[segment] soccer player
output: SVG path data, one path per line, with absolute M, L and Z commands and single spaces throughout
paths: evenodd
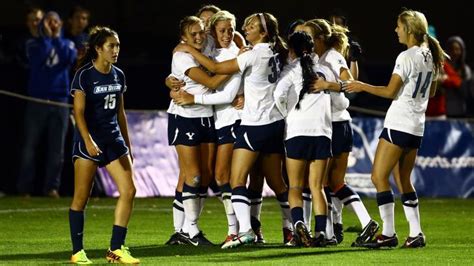
M 224 243 L 233 239 L 238 234 L 238 225 L 232 205 L 231 198 L 232 190 L 229 183 L 230 177 L 232 155 L 237 129 L 240 123 L 240 118 L 239 111 L 232 106 L 233 101 L 237 95 L 241 88 L 241 75 L 237 72 L 225 83 L 218 88 L 214 94 L 208 94 L 192 95 L 183 90 L 175 91 L 171 93 L 174 102 L 179 105 L 197 104 L 206 105 L 214 105 L 214 110 L 215 126 L 217 133 L 217 147 L 215 171 L 215 176 L 217 184 L 222 194 L 222 199 L 227 217 L 228 225 L 228 232 Z M 211 17 L 209 22 L 210 32 L 216 42 L 216 47 L 211 53 L 210 57 L 219 62 L 238 57 L 239 49 L 233 41 L 236 23 L 234 15 L 227 11 L 219 11 Z
M 211 105 L 195 105 L 181 106 L 171 101 L 168 111 L 168 135 L 169 145 L 174 145 L 177 151 L 180 169 L 184 174 L 184 180 L 182 199 L 185 219 L 182 229 L 190 245 L 211 245 L 212 243 L 204 237 L 197 224 L 204 202 L 202 195 L 207 195 L 208 186 L 214 174 L 214 167 L 216 144 L 216 135 L 214 124 L 213 109 Z M 226 75 L 209 76 L 191 54 L 182 52 L 174 52 L 172 62 L 172 75 L 178 79 L 185 82 L 184 90 L 189 93 L 195 95 L 209 94 L 211 89 L 216 89 L 230 77 Z M 203 48 L 206 37 L 202 20 L 194 16 L 189 16 L 182 19 L 180 23 L 180 34 L 182 42 L 198 50 Z
M 324 79 L 319 79 L 318 82 L 324 85 L 319 88 L 320 90 L 331 89 L 332 121 L 332 150 L 333 156 L 330 160 L 328 168 L 328 181 L 334 189 L 333 191 L 338 198 L 355 212 L 362 226 L 363 230 L 357 239 L 364 238 L 368 233 L 378 230 L 378 224 L 371 219 L 358 194 L 344 182 L 344 179 L 347 167 L 349 152 L 351 151 L 353 138 L 352 131 L 350 124 L 351 118 L 349 112 L 346 110 L 349 105 L 349 101 L 340 90 L 340 84 L 334 83 L 330 87 Z M 346 29 L 337 25 L 330 25 L 329 22 L 323 19 L 315 19 L 305 23 L 305 30 L 312 35 L 315 42 L 315 50 L 319 57 L 319 63 L 330 68 L 339 80 L 354 80 L 342 54 L 347 46 L 347 36 L 345 35 Z M 338 227 L 333 228 L 332 215 L 328 214 L 327 232 L 328 244 L 335 244 L 335 237 L 334 231 L 338 232 L 338 237 L 342 242 L 342 224 Z M 325 190 L 330 212 L 332 209 L 331 195 L 332 190 L 326 187 Z
M 416 155 L 421 143 L 424 131 L 425 113 L 428 102 L 428 96 L 434 96 L 437 85 L 437 76 L 442 66 L 444 58 L 444 52 L 436 39 L 428 34 L 428 23 L 423 13 L 411 10 L 405 10 L 398 15 L 396 30 L 399 42 L 407 46 L 407 50 L 403 51 L 397 58 L 391 78 L 387 86 L 376 86 L 356 81 L 347 82 L 347 92 L 358 92 L 362 91 L 393 100 L 385 118 L 384 127 L 377 146 L 371 178 L 377 190 L 377 199 L 380 215 L 383 221 L 383 232 L 375 238 L 355 244 L 370 248 L 393 247 L 398 245 L 394 222 L 394 199 L 389 182 L 389 175 L 398 162 L 402 195 L 401 199 L 407 220 L 409 224 L 409 235 L 402 247 L 413 248 L 426 246 L 425 237 L 421 229 L 417 194 L 410 179 L 410 175 L 415 163 Z
M 245 102 L 241 118 L 241 123 L 234 146 L 231 173 L 232 202 L 239 224 L 239 235 L 222 246 L 223 249 L 235 247 L 245 244 L 254 243 L 255 235 L 251 228 L 250 215 L 250 203 L 247 192 L 246 183 L 249 172 L 260 154 L 262 155 L 262 171 L 263 175 L 274 182 L 278 182 L 282 185 L 275 192 L 279 201 L 287 201 L 287 188 L 283 181 L 281 173 L 281 156 L 283 152 L 283 136 L 284 124 L 283 117 L 275 107 L 273 93 L 281 68 L 281 63 L 286 62 L 286 49 L 283 41 L 278 33 L 278 23 L 275 17 L 268 13 L 255 13 L 246 18 L 244 25 L 246 40 L 253 44 L 253 49 L 240 55 L 235 59 L 217 63 L 211 60 L 192 47 L 185 45 L 178 45 L 177 50 L 189 52 L 200 63 L 210 71 L 219 74 L 232 74 L 245 71 L 244 82 Z
M 308 247 L 313 246 L 325 246 L 325 233 L 328 208 L 323 188 L 323 182 L 328 160 L 331 156 L 331 136 L 332 132 L 331 115 L 331 105 L 329 93 L 311 93 L 311 85 L 317 77 L 336 81 L 335 77 L 329 68 L 314 64 L 312 53 L 314 45 L 311 36 L 305 32 L 296 32 L 289 36 L 290 57 L 294 59 L 285 69 L 278 83 L 274 94 L 276 103 L 278 108 L 286 118 L 285 140 L 286 154 L 286 167 L 289 179 L 289 200 L 297 244 Z M 315 239 L 314 242 L 305 223 L 303 213 L 303 192 L 307 168 L 309 168 L 308 175 L 308 181 L 315 207 L 315 218 L 316 222 Z
M 92 263 L 87 257 L 83 248 L 84 212 L 89 197 L 97 167 L 105 167 L 116 183 L 120 195 L 117 202 L 110 246 L 106 254 L 107 262 L 124 263 L 137 263 L 141 261 L 132 256 L 128 248 L 124 245 L 127 232 L 127 227 L 132 212 L 134 196 L 136 191 L 133 179 L 132 163 L 133 159 L 124 108 L 123 93 L 127 90 L 124 72 L 112 64 L 117 62 L 120 49 L 120 41 L 117 33 L 109 28 L 105 27 L 95 27 L 91 32 L 91 36 L 83 62 L 82 66 L 75 74 L 71 88 L 71 93 L 74 98 L 74 116 L 77 125 L 74 136 L 73 156 L 75 176 L 74 196 L 69 211 L 69 217 L 73 254 L 71 258 L 71 263 L 84 264 Z

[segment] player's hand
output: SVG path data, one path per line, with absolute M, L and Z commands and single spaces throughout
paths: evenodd
M 86 148 L 88 153 L 91 157 L 95 157 L 99 156 L 102 152 L 98 146 L 94 141 L 95 140 L 89 139 L 91 140 L 85 141 Z
M 184 105 L 190 105 L 194 104 L 194 95 L 190 94 L 183 90 L 180 90 L 176 92 L 172 92 L 169 94 L 173 93 L 173 96 L 172 96 L 174 103 L 181 106 Z
M 239 110 L 243 109 L 244 105 L 244 102 L 245 98 L 243 94 L 239 95 L 237 95 L 234 99 L 232 103 L 232 105 L 235 109 Z
M 351 40 L 350 39 L 349 56 L 349 61 L 353 62 L 354 61 L 358 61 L 360 58 L 363 52 L 361 47 L 359 43 L 355 41 Z
M 174 91 L 178 91 L 179 90 L 187 84 L 183 81 L 176 78 L 172 76 L 170 76 L 166 78 L 165 83 L 168 88 Z
M 316 78 L 313 83 L 311 88 L 310 88 L 312 92 L 316 93 L 319 92 L 326 90 L 329 86 L 325 79 L 321 78 Z
M 344 91 L 345 91 L 349 93 L 354 93 L 361 92 L 363 91 L 363 87 L 364 83 L 359 81 L 353 80 L 349 81 L 344 81 Z
M 191 53 L 194 48 L 191 46 L 185 43 L 180 43 L 174 48 L 173 53 L 173 54 L 177 52 L 180 52 Z
M 250 46 L 242 46 L 239 51 L 238 55 L 239 55 L 248 51 L 252 50 L 252 47 Z

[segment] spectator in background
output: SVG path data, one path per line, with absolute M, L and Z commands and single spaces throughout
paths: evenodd
M 44 156 L 45 178 L 44 194 L 56 198 L 60 196 L 58 192 L 63 163 L 64 143 L 68 122 L 69 109 L 58 105 L 39 103 L 29 101 L 26 106 L 24 122 L 24 143 L 22 153 L 21 164 L 17 185 L 18 192 L 25 196 L 29 196 L 33 189 L 33 183 L 37 172 L 36 162 L 39 146 L 45 145 L 46 155 Z M 38 36 L 27 41 L 26 52 L 30 69 L 29 82 L 27 91 L 29 96 L 45 100 L 63 103 L 67 102 L 69 97 L 68 90 L 70 85 L 69 74 L 70 67 L 75 63 L 77 53 L 72 42 L 61 37 L 62 21 L 57 12 L 49 11 L 38 25 Z
M 470 67 L 465 63 L 466 53 L 466 48 L 463 39 L 459 36 L 453 36 L 448 39 L 446 47 L 446 51 L 450 57 L 450 60 L 446 60 L 444 67 L 444 71 L 449 78 L 444 81 L 442 85 L 445 90 L 446 98 L 446 113 L 448 117 L 463 117 L 466 115 L 467 105 L 466 97 L 468 96 L 469 88 L 469 83 L 472 77 Z
M 64 33 L 64 37 L 74 42 L 75 46 L 77 50 L 77 61 L 80 61 L 85 54 L 85 45 L 89 38 L 89 34 L 87 33 L 87 29 L 89 25 L 90 14 L 89 10 L 83 7 L 79 6 L 75 6 L 71 11 L 67 20 L 67 24 Z
M 434 96 L 429 99 L 428 105 L 426 113 L 426 116 L 432 119 L 442 120 L 446 119 L 446 104 L 445 91 L 442 85 L 444 82 L 451 83 L 450 79 L 453 77 L 448 76 L 442 67 L 438 76 L 438 84 L 441 84 L 436 91 Z M 432 25 L 428 25 L 428 33 L 431 37 L 436 38 L 436 28 Z M 396 172 L 397 168 L 393 171 Z M 395 179 L 398 180 L 398 178 Z
M 28 67 L 28 61 L 26 51 L 27 42 L 39 37 L 38 26 L 44 15 L 44 11 L 40 8 L 36 7 L 30 7 L 26 14 L 25 23 L 27 27 L 28 31 L 24 36 L 20 38 L 18 45 L 18 50 L 16 54 L 16 61 L 22 68 L 27 69 Z

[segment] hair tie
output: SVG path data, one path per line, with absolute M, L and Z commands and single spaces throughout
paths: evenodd
M 264 30 L 264 33 L 265 31 L 268 35 L 268 32 L 266 22 L 265 17 L 263 13 L 258 13 L 259 18 L 262 26 Z

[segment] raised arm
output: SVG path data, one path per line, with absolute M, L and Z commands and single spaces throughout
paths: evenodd
M 236 59 L 231 59 L 226 61 L 220 62 L 216 62 L 207 57 L 197 50 L 190 46 L 186 44 L 178 44 L 174 50 L 174 52 L 180 51 L 189 53 L 202 65 L 212 73 L 221 74 L 233 74 L 239 72 L 239 67 Z
M 197 67 L 192 67 L 185 72 L 186 75 L 194 81 L 203 85 L 210 89 L 214 90 L 218 88 L 224 82 L 230 78 L 230 75 L 218 75 L 210 76 L 204 71 L 201 68 Z

